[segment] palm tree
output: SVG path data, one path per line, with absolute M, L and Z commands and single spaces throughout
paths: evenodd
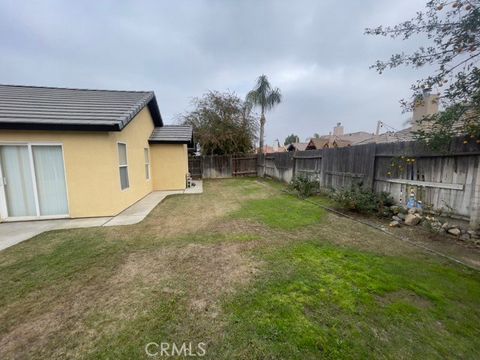
M 263 154 L 264 138 L 264 127 L 266 120 L 265 116 L 265 112 L 273 108 L 277 104 L 281 103 L 281 93 L 279 88 L 272 89 L 270 84 L 266 75 L 262 75 L 257 79 L 257 83 L 254 89 L 249 92 L 246 97 L 246 102 L 254 106 L 259 106 L 261 110 L 260 124 L 260 128 L 259 151 Z

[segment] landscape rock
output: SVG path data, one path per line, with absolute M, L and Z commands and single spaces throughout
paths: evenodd
M 471 230 L 467 231 L 467 232 L 473 240 L 474 239 L 480 239 L 480 233 L 473 230 Z
M 404 213 L 398 213 L 397 215 L 398 219 L 399 217 L 402 221 L 405 220 L 406 216 Z
M 418 211 L 417 210 L 416 208 L 411 208 L 409 209 L 408 210 L 408 214 L 414 214 Z
M 398 214 L 400 210 L 400 207 L 396 205 L 392 205 L 391 207 L 390 205 L 390 210 L 391 210 L 393 214 Z
M 443 229 L 447 231 L 451 228 L 453 227 L 447 222 L 445 222 L 442 226 Z
M 448 233 L 455 236 L 459 236 L 461 234 L 461 230 L 460 229 L 456 227 L 453 227 L 447 230 Z
M 398 227 L 400 226 L 400 222 L 399 221 L 395 221 L 395 220 L 391 222 L 390 222 L 389 226 L 392 227 Z
M 402 222 L 402 219 L 398 216 L 392 216 L 392 219 L 395 221 L 400 222 L 398 223 Z
M 463 241 L 468 241 L 470 240 L 470 236 L 466 233 L 464 234 L 463 234 L 458 238 Z
M 433 221 L 431 221 L 430 224 L 432 230 L 438 233 L 445 233 L 445 231 L 442 227 L 442 225 L 439 221 L 435 220 Z
M 409 213 L 406 217 L 405 220 L 405 224 L 410 226 L 414 226 L 418 224 L 421 220 L 421 216 L 416 216 L 418 215 Z

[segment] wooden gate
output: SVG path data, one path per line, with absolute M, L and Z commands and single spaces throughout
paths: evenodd
M 257 172 L 257 155 L 238 155 L 232 157 L 232 176 L 256 176 Z
M 202 177 L 202 158 L 200 157 L 189 157 L 188 162 L 188 167 L 190 175 L 193 179 L 201 179 Z

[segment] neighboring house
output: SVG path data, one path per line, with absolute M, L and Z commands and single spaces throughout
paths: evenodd
M 414 140 L 415 131 L 421 130 L 428 131 L 431 124 L 427 121 L 420 121 L 425 117 L 437 113 L 439 110 L 439 97 L 435 94 L 430 94 L 427 90 L 422 94 L 422 98 L 416 101 L 414 105 L 412 119 L 409 121 L 411 126 L 398 131 L 393 129 L 386 124 L 380 121 L 378 122 L 376 134 L 367 139 L 363 140 L 358 144 L 379 143 L 401 142 Z M 384 133 L 380 133 L 380 129 L 385 127 L 393 130 Z
M 154 92 L 87 90 L 5 85 L 0 85 L 0 188 L 0 219 L 4 221 L 71 217 L 70 218 L 116 215 L 151 192 L 157 190 L 176 190 L 185 188 L 188 169 L 187 145 L 192 142 L 192 129 L 188 126 L 171 126 L 163 124 Z
M 370 138 L 360 142 L 356 145 L 358 145 L 373 143 L 385 143 L 396 142 L 409 141 L 414 140 L 414 135 L 412 132 L 412 126 L 407 128 L 399 131 L 390 131 L 371 136 Z
M 324 137 L 323 136 L 319 138 L 312 138 L 309 142 L 306 147 L 306 150 L 313 150 L 327 148 L 334 148 L 351 146 L 353 142 L 346 140 L 344 140 L 335 136 L 332 136 Z
M 286 148 L 287 151 L 302 151 L 306 150 L 308 143 L 304 143 L 297 142 L 289 144 Z
M 284 152 L 287 150 L 283 147 L 278 147 L 274 146 L 264 145 L 263 149 L 263 153 L 266 154 L 280 152 Z M 260 153 L 260 148 L 256 148 L 256 153 Z
M 373 135 L 372 133 L 364 132 L 344 133 L 344 128 L 341 123 L 337 123 L 333 130 L 333 134 L 325 135 L 321 136 L 317 138 L 311 138 L 307 145 L 306 150 L 311 150 L 327 148 L 332 148 L 345 147 L 355 145 L 363 141 L 372 137 Z
M 272 145 L 274 146 L 264 145 L 263 150 L 263 152 L 264 154 L 281 152 L 285 152 L 287 151 L 285 146 L 281 146 L 277 140 L 277 144 Z M 256 153 L 260 153 L 260 148 L 256 148 Z

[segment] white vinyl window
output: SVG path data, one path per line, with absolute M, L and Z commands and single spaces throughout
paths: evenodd
M 147 180 L 150 180 L 150 161 L 149 150 L 148 148 L 144 148 L 145 166 L 145 175 Z
M 124 190 L 129 188 L 128 164 L 127 153 L 127 145 L 124 143 L 118 143 L 119 166 L 120 181 L 121 189 Z

